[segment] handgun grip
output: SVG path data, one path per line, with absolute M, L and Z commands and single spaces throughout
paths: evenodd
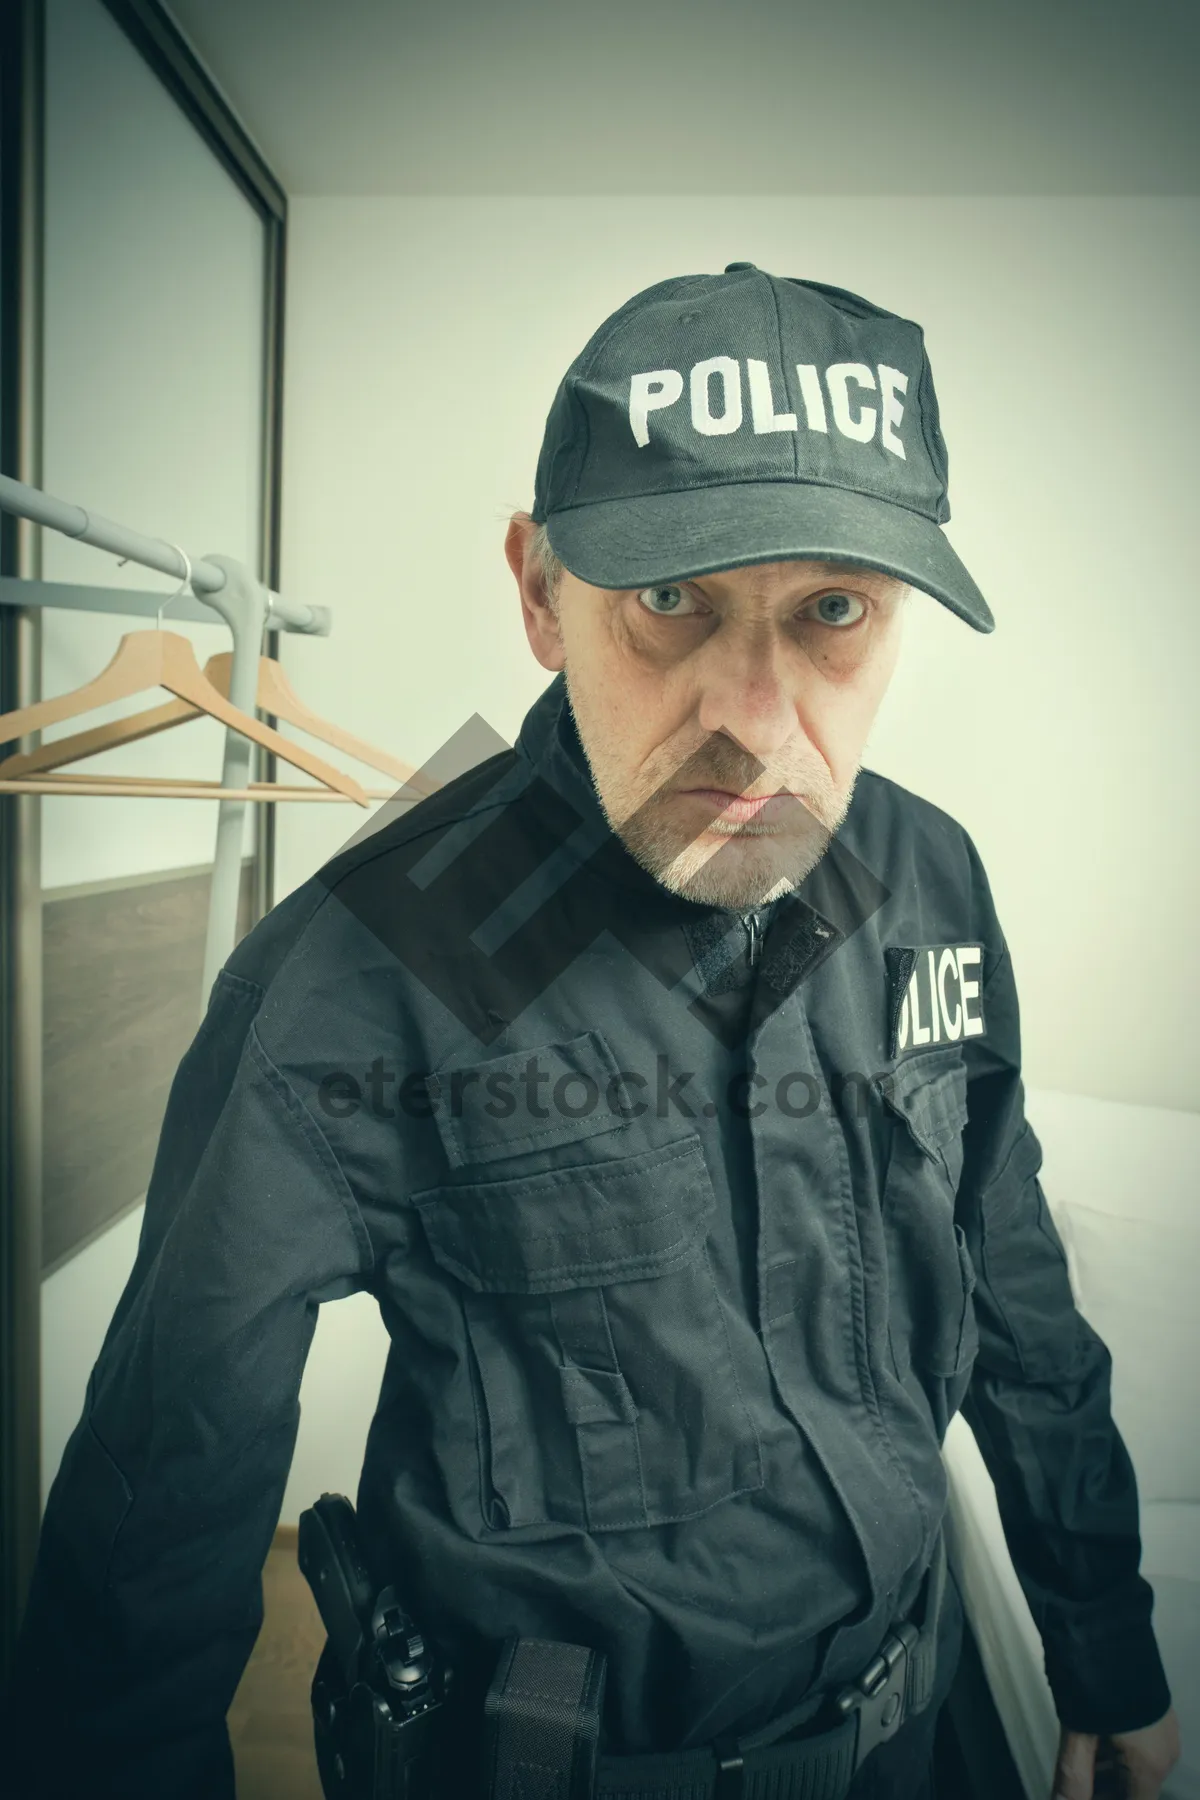
M 297 1561 L 313 1592 L 332 1649 L 349 1688 L 358 1676 L 374 1599 L 374 1589 L 361 1549 L 353 1506 L 345 1496 L 326 1493 L 299 1517 Z

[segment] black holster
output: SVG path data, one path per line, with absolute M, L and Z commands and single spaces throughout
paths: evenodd
M 328 1636 L 311 1685 L 316 1759 L 327 1800 L 442 1800 L 442 1771 L 447 1705 L 453 1685 L 452 1670 L 438 1659 L 390 1586 L 377 1593 L 366 1566 L 352 1505 L 344 1496 L 326 1494 L 299 1519 L 298 1561 L 316 1599 Z

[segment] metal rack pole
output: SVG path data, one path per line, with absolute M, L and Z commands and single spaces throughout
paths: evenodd
M 256 704 L 259 660 L 268 607 L 266 591 L 241 564 L 225 557 L 211 556 L 205 560 L 216 565 L 226 578 L 222 588 L 207 595 L 208 602 L 220 612 L 231 628 L 234 644 L 228 697 L 232 705 L 253 716 Z M 201 1000 L 202 1017 L 215 979 L 236 943 L 243 838 L 247 801 L 233 798 L 220 800 L 209 906 Z M 222 788 L 244 789 L 250 778 L 251 742 L 233 728 L 226 730 Z
M 25 517 L 75 539 L 183 581 L 189 572 L 178 548 L 162 540 L 150 538 L 6 476 L 0 474 L 0 509 Z M 329 608 L 296 604 L 276 594 L 269 593 L 269 628 L 325 636 L 330 630 Z M 209 557 L 195 561 L 191 567 L 191 586 L 197 597 L 210 603 L 226 584 L 226 559 Z M 64 596 L 54 603 L 69 606 L 71 601 Z

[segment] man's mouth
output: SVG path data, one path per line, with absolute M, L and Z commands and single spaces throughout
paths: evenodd
M 684 795 L 697 799 L 716 809 L 721 816 L 732 822 L 759 820 L 766 822 L 782 822 L 789 816 L 795 816 L 794 809 L 804 806 L 799 796 L 789 791 L 752 798 L 728 790 L 712 787 L 698 787 L 681 790 Z

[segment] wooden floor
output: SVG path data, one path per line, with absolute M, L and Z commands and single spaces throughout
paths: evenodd
M 228 1722 L 235 1760 L 238 1800 L 322 1800 L 322 1790 L 315 1759 L 309 1689 L 325 1636 L 317 1608 L 296 1560 L 295 1528 L 280 1527 L 263 1570 L 264 1624 L 229 1712 Z

